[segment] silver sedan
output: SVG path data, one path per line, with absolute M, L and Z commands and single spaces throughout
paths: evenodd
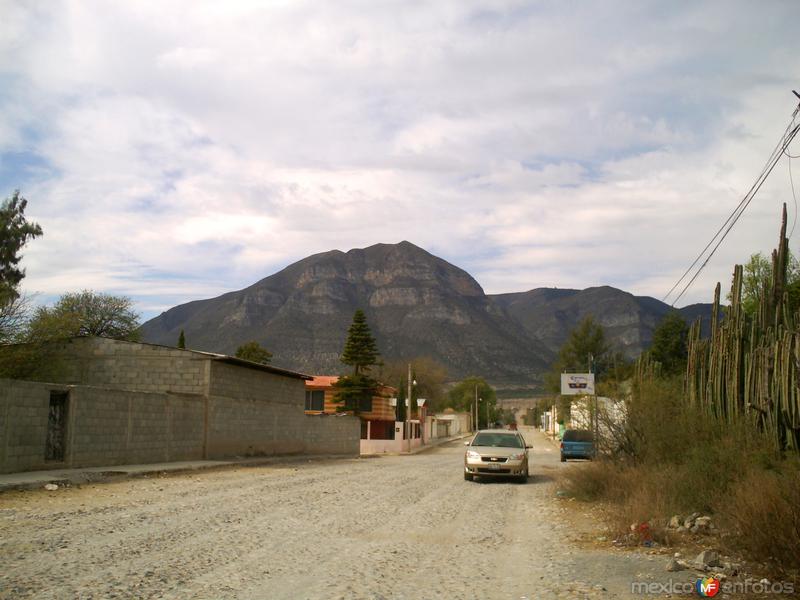
M 475 477 L 499 477 L 514 478 L 522 482 L 526 482 L 529 474 L 528 463 L 528 449 L 532 447 L 527 445 L 520 432 L 499 429 L 481 431 L 475 435 L 471 442 L 465 442 L 466 448 L 464 459 L 464 480 L 472 481 Z

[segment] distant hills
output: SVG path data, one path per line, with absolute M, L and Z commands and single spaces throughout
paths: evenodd
M 354 310 L 364 309 L 384 359 L 431 356 L 446 366 L 453 381 L 471 374 L 480 374 L 499 387 L 533 387 L 548 368 L 572 328 L 585 316 L 591 314 L 605 327 L 611 344 L 633 358 L 650 344 L 655 326 L 671 308 L 657 299 L 636 296 L 608 286 L 580 290 L 542 288 L 518 293 L 487 295 L 473 277 L 465 271 L 406 241 L 396 244 L 381 244 L 345 252 L 336 250 L 310 256 L 242 290 L 177 306 L 142 325 L 143 340 L 173 346 L 183 328 L 189 348 L 232 354 L 241 343 L 254 339 L 274 353 L 274 364 L 312 374 L 339 373 L 342 369 L 339 357 Z M 710 317 L 710 305 L 694 305 L 680 310 L 688 320 Z

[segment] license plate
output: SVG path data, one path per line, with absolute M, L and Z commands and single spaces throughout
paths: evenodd
M 501 465 L 497 463 L 490 463 L 489 466 L 490 469 L 497 470 L 501 468 Z

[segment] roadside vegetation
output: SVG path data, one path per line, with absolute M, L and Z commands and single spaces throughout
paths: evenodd
M 32 300 L 21 288 L 26 273 L 19 265 L 24 247 L 31 241 L 43 235 L 42 228 L 36 223 L 30 222 L 25 215 L 27 200 L 16 191 L 0 205 L 0 317 L 0 378 L 25 378 L 40 372 L 44 368 L 51 371 L 57 368 L 52 356 L 53 343 L 73 337 L 92 335 L 134 341 L 139 339 L 139 315 L 135 312 L 131 298 L 86 290 L 64 294 L 51 306 L 34 306 Z
M 668 314 L 655 332 L 653 348 L 639 359 L 623 403 L 625 419 L 615 421 L 601 414 L 601 459 L 566 471 L 559 487 L 569 495 L 583 501 L 603 501 L 608 521 L 619 536 L 629 535 L 632 524 L 647 523 L 657 542 L 672 543 L 694 534 L 678 532 L 668 524 L 673 515 L 708 514 L 714 522 L 714 545 L 765 565 L 784 576 L 797 579 L 800 572 L 800 312 L 798 308 L 796 267 L 788 252 L 785 210 L 779 248 L 773 252 L 769 269 L 765 269 L 763 256 L 754 255 L 746 267 L 736 266 L 728 306 L 719 306 L 720 289 L 717 285 L 712 320 L 704 337 L 697 322 L 688 330 L 679 315 Z

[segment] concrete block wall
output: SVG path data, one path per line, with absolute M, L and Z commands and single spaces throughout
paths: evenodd
M 50 386 L 28 382 L 0 380 L 0 472 L 14 472 L 41 469 L 46 467 L 45 454 L 50 395 L 50 390 L 65 391 L 67 387 L 55 385 Z
M 256 456 L 303 453 L 305 448 L 303 424 L 304 412 L 290 404 L 273 402 L 265 400 L 251 400 L 212 396 L 209 400 L 209 419 L 208 452 L 211 457 Z
M 305 431 L 305 454 L 326 454 L 357 455 L 360 451 L 360 418 L 351 416 L 313 415 L 306 415 L 303 427 Z
M 168 392 L 190 394 L 203 394 L 207 391 L 210 358 L 204 355 L 180 349 L 100 338 L 75 338 L 63 343 L 55 353 L 51 367 L 43 371 L 38 378 L 70 384 L 78 384 L 157 392 Z
M 297 406 L 304 412 L 305 400 L 305 384 L 303 379 L 276 374 L 261 370 L 217 361 L 212 361 L 210 368 L 210 383 L 209 394 L 213 396 L 244 399 L 266 400 L 272 403 L 291 404 Z
M 83 338 L 70 341 L 58 350 L 58 382 L 42 383 L 0 380 L 0 473 L 47 468 L 98 466 L 240 456 L 305 453 L 318 454 L 359 454 L 360 420 L 352 417 L 314 418 L 304 414 L 305 383 L 304 379 L 224 362 L 201 354 L 162 347 L 93 338 Z M 56 464 L 44 461 L 51 390 L 69 391 L 66 461 Z
M 0 380 L 0 473 L 47 469 L 114 465 L 203 459 L 205 398 L 201 396 L 175 396 L 170 394 L 121 390 L 84 386 L 68 386 L 46 383 Z M 66 453 L 64 462 L 45 462 L 50 391 L 68 391 L 66 442 Z
M 201 396 L 175 396 L 171 394 L 120 390 L 94 387 L 78 386 L 71 391 L 70 448 L 66 465 L 74 467 L 163 462 L 183 460 L 203 459 L 205 398 Z

